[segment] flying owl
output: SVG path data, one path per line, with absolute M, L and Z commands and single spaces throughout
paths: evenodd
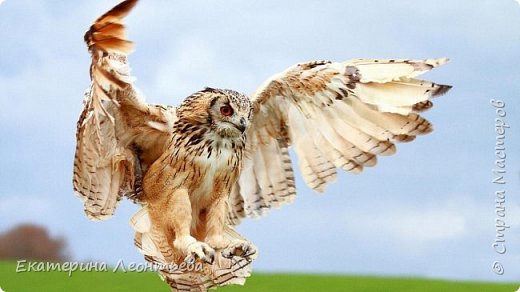
M 251 263 L 257 255 L 257 248 L 233 229 L 244 218 L 263 215 L 267 210 L 293 201 L 296 194 L 293 167 L 288 150 L 291 146 L 297 155 L 302 176 L 307 185 L 315 191 L 323 192 L 328 184 L 335 180 L 338 168 L 358 174 L 365 167 L 375 166 L 378 155 L 392 155 L 395 151 L 395 142 L 411 142 L 415 137 L 432 131 L 432 125 L 418 114 L 432 107 L 431 98 L 446 93 L 452 87 L 414 78 L 444 63 L 448 59 L 406 60 L 376 60 L 358 59 L 342 62 L 314 61 L 295 65 L 269 79 L 250 96 L 232 90 L 207 88 L 190 95 L 177 107 L 147 104 L 133 84 L 127 57 L 132 49 L 132 43 L 126 39 L 123 19 L 138 1 L 126 0 L 98 18 L 86 33 L 85 39 L 92 58 L 90 73 L 92 82 L 85 95 L 84 106 L 77 125 L 77 141 L 73 179 L 74 190 L 83 201 L 86 214 L 91 220 L 103 220 L 112 216 L 119 201 L 125 196 L 143 206 L 130 221 L 136 231 L 135 244 L 149 262 L 156 264 L 161 275 L 175 291 L 205 291 L 210 288 L 231 284 L 243 284 L 251 271 Z

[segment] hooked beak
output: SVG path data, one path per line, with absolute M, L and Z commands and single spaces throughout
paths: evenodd
M 240 133 L 244 133 L 246 129 L 246 126 L 241 124 L 239 125 L 233 124 L 235 127 L 236 128 L 242 132 Z
M 244 133 L 246 129 L 247 125 L 247 123 L 245 119 L 246 118 L 241 118 L 240 120 L 240 124 L 238 124 L 232 123 L 234 127 L 241 131 L 241 133 Z

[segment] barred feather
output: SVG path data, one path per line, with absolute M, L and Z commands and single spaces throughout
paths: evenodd
M 280 198 L 287 196 L 294 198 L 295 192 L 284 189 L 284 172 L 292 174 L 289 156 L 276 151 L 272 146 L 277 141 L 286 141 L 286 145 L 293 147 L 298 157 L 301 173 L 307 185 L 316 191 L 323 192 L 327 185 L 335 180 L 337 167 L 355 173 L 361 172 L 364 166 L 375 166 L 378 155 L 390 155 L 396 152 L 395 143 L 412 141 L 417 136 L 432 132 L 432 125 L 417 113 L 432 108 L 431 98 L 445 93 L 452 87 L 417 79 L 415 77 L 447 62 L 447 58 L 420 60 L 375 60 L 359 59 L 338 63 L 319 61 L 296 65 L 266 81 L 252 97 L 255 104 L 255 113 L 247 147 L 251 153 L 247 159 L 255 171 L 243 171 L 234 195 L 234 201 L 243 202 L 247 211 L 242 216 L 257 216 L 265 213 L 266 208 L 277 207 L 286 202 Z M 272 162 L 281 161 L 282 154 L 288 162 L 282 166 Z M 232 223 L 239 222 L 240 213 L 235 212 Z M 245 182 L 256 187 L 250 188 L 244 187 Z M 269 167 L 265 167 L 267 161 L 271 161 Z M 274 182 L 281 188 L 272 187 Z
M 96 20 L 85 35 L 85 39 L 92 57 L 90 72 L 92 83 L 85 96 L 84 107 L 77 124 L 77 142 L 74 166 L 73 181 L 74 192 L 84 201 L 86 215 L 93 220 L 103 220 L 112 216 L 122 196 L 126 195 L 135 200 L 139 200 L 143 171 L 161 154 L 170 136 L 173 122 L 176 118 L 173 109 L 147 105 L 132 84 L 135 79 L 131 76 L 126 53 L 131 51 L 130 42 L 125 39 L 125 32 L 122 20 L 136 4 L 137 0 L 126 0 Z

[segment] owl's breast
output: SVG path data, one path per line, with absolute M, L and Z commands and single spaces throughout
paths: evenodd
M 201 201 L 199 202 L 213 201 L 216 197 L 229 194 L 239 175 L 241 162 L 241 152 L 231 148 L 215 148 L 207 149 L 200 155 L 193 157 L 193 169 L 199 174 L 192 177 L 196 180 L 191 183 L 190 194 L 192 201 Z M 213 153 L 209 153 L 210 149 Z

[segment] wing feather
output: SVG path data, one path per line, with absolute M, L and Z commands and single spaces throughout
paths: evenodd
M 132 50 L 132 43 L 125 38 L 125 29 L 122 18 L 127 15 L 137 2 L 137 0 L 126 0 L 97 19 L 85 35 L 85 41 L 91 54 L 92 62 L 90 69 L 91 85 L 85 96 L 84 107 L 77 125 L 77 143 L 74 166 L 73 181 L 74 192 L 83 200 L 86 214 L 90 219 L 99 220 L 108 218 L 113 214 L 118 203 L 124 195 L 137 200 L 141 189 L 139 180 L 142 176 L 142 170 L 152 163 L 162 151 L 168 141 L 175 115 L 173 109 L 160 106 L 151 106 L 144 102 L 133 85 L 134 78 L 130 73 L 127 56 Z
M 447 58 L 421 60 L 376 60 L 360 59 L 337 63 L 318 61 L 295 65 L 269 79 L 252 96 L 255 112 L 252 125 L 248 133 L 247 154 L 241 176 L 233 191 L 232 199 L 240 212 L 234 211 L 231 203 L 230 222 L 236 225 L 242 217 L 263 215 L 267 209 L 292 201 L 295 195 L 294 180 L 290 158 L 287 150 L 290 145 L 294 148 L 303 178 L 307 185 L 318 192 L 324 191 L 327 185 L 335 180 L 338 168 L 359 174 L 365 167 L 376 165 L 378 155 L 390 155 L 396 152 L 395 143 L 412 141 L 417 136 L 432 132 L 432 125 L 417 113 L 432 108 L 431 98 L 445 93 L 452 87 L 414 78 L 447 62 Z

